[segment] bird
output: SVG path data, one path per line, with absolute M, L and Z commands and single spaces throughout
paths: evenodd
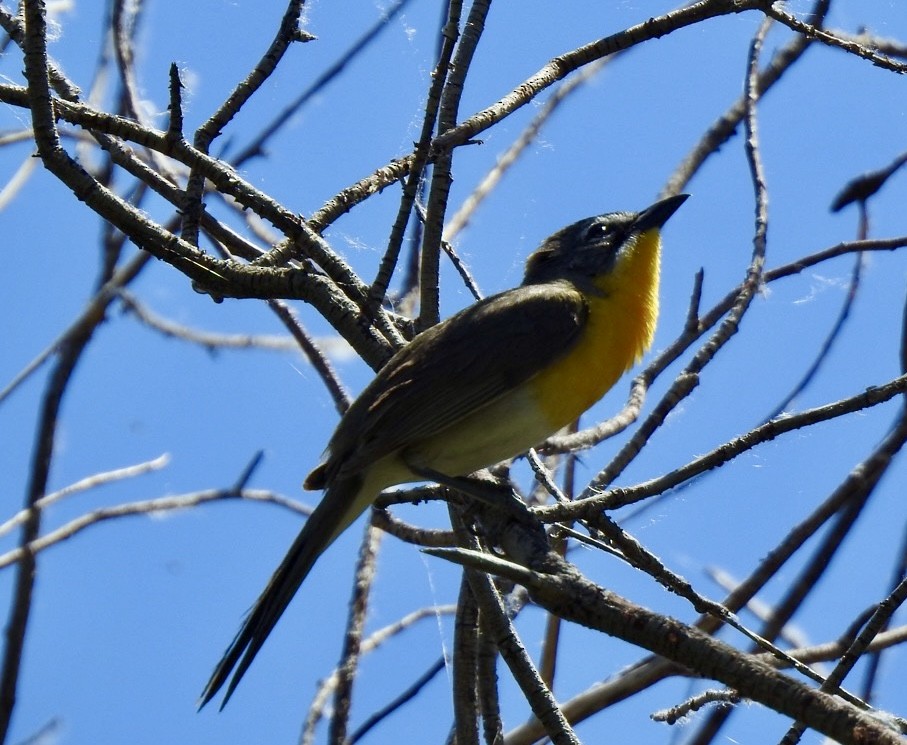
M 303 482 L 306 490 L 324 490 L 324 495 L 244 620 L 202 692 L 199 710 L 229 681 L 220 708 L 224 706 L 320 555 L 388 486 L 462 476 L 524 453 L 573 421 L 599 400 L 642 356 L 652 343 L 657 319 L 662 227 L 690 195 L 678 194 L 660 200 L 640 212 L 612 212 L 580 220 L 547 237 L 528 259 L 520 286 L 485 298 L 420 333 L 391 357 L 342 416 L 320 462 Z

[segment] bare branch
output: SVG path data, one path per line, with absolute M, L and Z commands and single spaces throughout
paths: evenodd
M 199 491 L 183 495 L 157 498 L 123 504 L 91 511 L 40 537 L 32 540 L 27 544 L 4 554 L 0 555 L 0 569 L 4 568 L 47 549 L 71 538 L 89 528 L 102 523 L 124 517 L 145 516 L 161 512 L 183 510 L 210 502 L 232 499 L 238 499 L 275 504 L 302 515 L 308 515 L 312 509 L 271 491 L 244 489 L 240 491 L 230 488 Z
M 864 59 L 881 68 L 901 73 L 907 72 L 907 64 L 898 62 L 894 60 L 852 37 L 843 37 L 799 20 L 794 16 L 781 9 L 778 5 L 771 3 L 764 8 L 766 14 L 800 34 L 830 46 L 837 48 Z

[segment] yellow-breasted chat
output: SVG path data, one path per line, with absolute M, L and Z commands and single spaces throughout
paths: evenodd
M 528 259 L 522 285 L 482 300 L 420 334 L 396 353 L 344 414 L 328 444 L 324 460 L 306 477 L 305 488 L 326 491 L 243 623 L 208 682 L 200 700 L 203 707 L 230 678 L 222 708 L 321 553 L 373 502 L 381 490 L 394 485 L 427 480 L 430 474 L 460 477 L 520 454 L 566 426 L 601 398 L 651 345 L 658 313 L 661 228 L 688 197 L 676 194 L 640 212 L 615 212 L 581 220 L 548 237 Z

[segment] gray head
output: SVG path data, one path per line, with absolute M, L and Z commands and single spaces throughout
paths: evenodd
M 535 284 L 564 279 L 583 285 L 612 270 L 624 248 L 632 246 L 637 236 L 651 229 L 660 229 L 689 196 L 681 194 L 660 201 L 640 212 L 614 212 L 584 219 L 564 228 L 545 239 L 541 245 L 527 260 L 523 284 Z

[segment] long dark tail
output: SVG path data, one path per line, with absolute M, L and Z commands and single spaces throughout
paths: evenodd
M 348 525 L 354 521 L 376 495 L 361 493 L 363 480 L 360 475 L 331 485 L 317 507 L 309 517 L 287 554 L 248 614 L 238 632 L 215 669 L 201 696 L 199 710 L 207 704 L 230 678 L 221 707 L 223 709 L 239 682 L 320 555 Z

